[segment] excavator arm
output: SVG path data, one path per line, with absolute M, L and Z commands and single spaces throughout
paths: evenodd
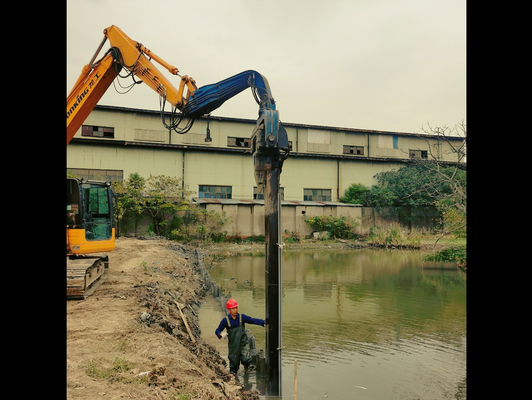
M 105 57 L 95 64 L 91 65 L 86 65 L 83 69 L 81 74 L 67 98 L 67 145 L 93 109 L 117 75 L 121 67 L 116 63 L 111 55 L 107 54 Z
M 111 45 L 119 50 L 121 58 L 119 61 L 121 65 L 131 71 L 131 74 L 139 78 L 160 95 L 174 106 L 180 109 L 185 105 L 189 97 L 197 88 L 194 80 L 186 76 L 179 76 L 179 69 L 168 63 L 140 43 L 129 38 L 126 34 L 114 25 L 104 30 L 104 35 L 108 38 Z M 169 80 L 165 78 L 150 60 L 154 61 L 169 71 L 172 75 L 176 75 L 181 77 L 181 81 L 178 89 L 175 88 Z
M 194 80 L 186 76 L 181 76 L 181 81 L 177 90 L 171 83 L 157 68 L 150 60 L 153 60 L 168 70 L 171 74 L 180 76 L 177 68 L 169 64 L 139 42 L 133 41 L 116 26 L 112 26 L 104 30 L 104 38 L 92 59 L 82 70 L 81 74 L 67 98 L 67 145 L 113 81 L 123 68 L 127 69 L 132 76 L 138 78 L 175 107 L 181 110 L 185 105 L 192 94 L 197 88 Z M 107 39 L 111 47 L 101 60 L 94 61 Z
M 184 114 L 193 118 L 202 116 L 211 112 L 222 105 L 225 101 L 233 97 L 250 86 L 256 101 L 260 105 L 259 114 L 260 116 L 263 110 L 268 109 L 275 110 L 275 103 L 268 82 L 264 76 L 257 72 L 252 70 L 248 70 L 233 76 L 217 83 L 203 86 L 196 90 L 192 98 L 191 97 L 183 110 Z

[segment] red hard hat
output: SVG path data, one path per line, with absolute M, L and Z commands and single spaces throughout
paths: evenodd
M 238 303 L 233 299 L 229 299 L 226 304 L 226 308 L 229 309 L 235 308 L 238 307 Z

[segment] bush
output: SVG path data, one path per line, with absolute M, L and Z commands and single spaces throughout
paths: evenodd
M 451 246 L 451 247 L 438 251 L 432 254 L 425 255 L 424 258 L 425 261 L 456 262 L 460 267 L 465 267 L 467 263 L 466 246 Z
M 284 230 L 285 238 L 286 243 L 291 243 L 300 242 L 300 237 L 298 233 L 287 231 L 289 230 Z
M 226 223 L 231 221 L 231 217 L 226 217 L 225 211 L 221 213 L 193 207 L 189 207 L 184 216 L 175 218 L 176 227 L 171 232 L 171 240 L 184 240 L 184 241 L 199 240 L 205 242 L 220 242 L 225 240 L 227 232 L 221 230 Z
M 369 193 L 369 189 L 365 185 L 361 184 L 354 183 L 345 191 L 344 196 L 340 197 L 340 201 L 345 203 L 356 204 L 368 205 L 368 201 L 367 197 Z
M 351 239 L 357 236 L 354 231 L 354 229 L 361 224 L 344 216 L 336 217 L 330 216 L 319 216 L 306 218 L 305 220 L 311 227 L 315 231 L 325 231 L 329 232 L 331 238 L 346 239 Z
M 452 232 L 456 238 L 467 238 L 467 230 L 466 223 L 467 221 L 465 213 L 458 208 L 453 205 L 452 202 L 447 199 L 438 202 L 437 205 L 441 211 L 443 222 L 443 230 L 447 232 Z
M 244 237 L 237 235 L 233 236 L 226 236 L 225 238 L 225 242 L 230 243 L 251 243 L 249 244 L 258 243 L 265 243 L 265 236 L 263 235 L 251 236 Z

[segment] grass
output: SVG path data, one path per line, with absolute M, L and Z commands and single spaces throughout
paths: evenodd
M 188 400 L 196 398 L 195 392 L 191 392 L 182 385 L 181 389 L 180 391 L 173 394 L 170 398 L 172 400 Z
M 95 378 L 115 380 L 119 380 L 119 374 L 130 370 L 135 367 L 129 362 L 123 358 L 115 357 L 111 367 L 104 367 L 105 362 L 102 358 L 92 359 L 89 361 L 85 371 L 90 378 Z
M 466 238 L 462 237 L 455 237 L 451 236 L 440 238 L 435 233 L 425 229 L 413 228 L 411 230 L 397 223 L 393 223 L 385 227 L 380 227 L 376 226 L 371 228 L 367 240 L 368 243 L 376 247 L 395 248 L 403 248 L 418 249 L 422 247 L 430 247 L 435 245 L 436 239 L 438 247 L 450 247 L 455 248 L 454 253 L 464 253 L 458 256 L 459 263 L 465 263 L 465 256 Z M 459 248 L 463 250 L 455 250 Z
M 110 375 L 106 368 L 105 370 L 102 366 L 102 362 L 101 359 L 91 359 L 88 364 L 85 371 L 86 371 L 87 375 L 92 378 L 106 378 Z
M 386 227 L 378 227 L 376 226 L 370 229 L 370 233 L 368 237 L 368 242 L 373 245 L 381 247 L 418 248 L 420 247 L 422 238 L 426 235 L 426 231 L 416 228 L 409 231 L 408 229 L 397 223 L 393 223 Z

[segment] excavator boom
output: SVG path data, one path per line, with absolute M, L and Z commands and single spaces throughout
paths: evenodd
M 81 74 L 67 98 L 67 146 L 112 82 L 123 68 L 129 71 L 128 74 L 138 78 L 175 107 L 181 110 L 186 104 L 189 98 L 197 88 L 194 80 L 186 76 L 181 76 L 179 88 L 175 88 L 172 84 L 158 69 L 150 60 L 155 61 L 168 70 L 172 75 L 179 75 L 178 69 L 165 61 L 142 44 L 131 39 L 121 30 L 115 26 L 104 29 L 104 38 L 91 62 L 83 67 Z M 111 47 L 101 60 L 94 62 L 98 53 L 102 48 L 107 39 Z
M 71 140 L 91 112 L 117 75 L 121 67 L 114 62 L 112 55 L 108 54 L 99 62 L 92 66 L 87 65 L 83 69 L 82 73 L 67 98 L 67 146 Z

